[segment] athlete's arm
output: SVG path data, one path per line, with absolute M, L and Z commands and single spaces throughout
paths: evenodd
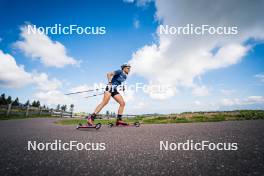
M 109 83 L 111 83 L 112 79 L 115 74 L 115 72 L 111 72 L 107 73 L 107 78 Z

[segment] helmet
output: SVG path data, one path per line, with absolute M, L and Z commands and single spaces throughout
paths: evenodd
M 122 71 L 125 67 L 131 67 L 130 64 L 126 63 L 125 63 L 121 65 L 121 67 Z

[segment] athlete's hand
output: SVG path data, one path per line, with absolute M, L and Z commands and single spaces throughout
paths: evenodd
M 112 83 L 110 81 L 107 85 L 107 88 L 110 90 L 112 86 Z

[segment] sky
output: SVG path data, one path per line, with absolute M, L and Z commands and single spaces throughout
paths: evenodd
M 75 105 L 75 112 L 92 112 L 96 106 L 101 100 L 102 96 L 86 97 L 100 92 L 92 92 L 68 96 L 66 93 L 91 89 L 94 84 L 107 84 L 106 72 L 118 70 L 123 63 L 130 63 L 132 67 L 126 83 L 127 86 L 142 85 L 149 87 L 158 85 L 167 87 L 162 91 L 127 90 L 121 93 L 126 101 L 125 114 L 160 113 L 176 113 L 188 111 L 211 111 L 245 109 L 264 109 L 264 40 L 263 1 L 233 0 L 213 1 L 170 0 L 166 1 L 156 0 L 88 0 L 64 1 L 60 0 L 48 1 L 41 0 L 37 1 L 29 0 L 25 3 L 17 0 L 1 0 L 0 5 L 0 92 L 13 97 L 18 97 L 21 102 L 40 100 L 41 104 L 54 108 L 58 104 Z M 186 27 L 187 23 L 196 26 L 209 25 L 215 27 L 237 27 L 237 34 L 232 35 L 212 34 L 207 33 L 203 35 L 191 34 L 187 35 L 171 33 L 167 34 L 159 33 L 160 25 L 172 27 Z M 52 27 L 56 25 L 66 26 L 75 25 L 82 27 L 102 27 L 106 30 L 104 34 L 59 34 L 45 33 L 29 34 L 26 26 L 47 27 Z M 115 112 L 119 105 L 112 99 L 109 104 L 103 109 L 102 114 L 107 110 Z

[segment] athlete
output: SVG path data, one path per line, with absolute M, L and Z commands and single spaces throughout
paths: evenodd
M 123 81 L 124 82 L 126 79 L 128 74 L 129 74 L 131 66 L 128 64 L 124 64 L 121 66 L 121 70 L 115 70 L 117 71 L 107 73 L 108 84 L 105 90 L 104 94 L 103 99 L 99 105 L 98 105 L 94 111 L 88 118 L 87 123 L 89 126 L 93 126 L 94 125 L 93 122 L 96 117 L 96 116 L 103 108 L 103 107 L 107 105 L 111 97 L 111 96 L 115 99 L 118 104 L 119 102 L 119 107 L 117 115 L 116 125 L 129 125 L 123 121 L 122 120 L 122 115 L 124 110 L 125 104 L 125 102 L 123 98 L 119 92 L 120 87 Z

